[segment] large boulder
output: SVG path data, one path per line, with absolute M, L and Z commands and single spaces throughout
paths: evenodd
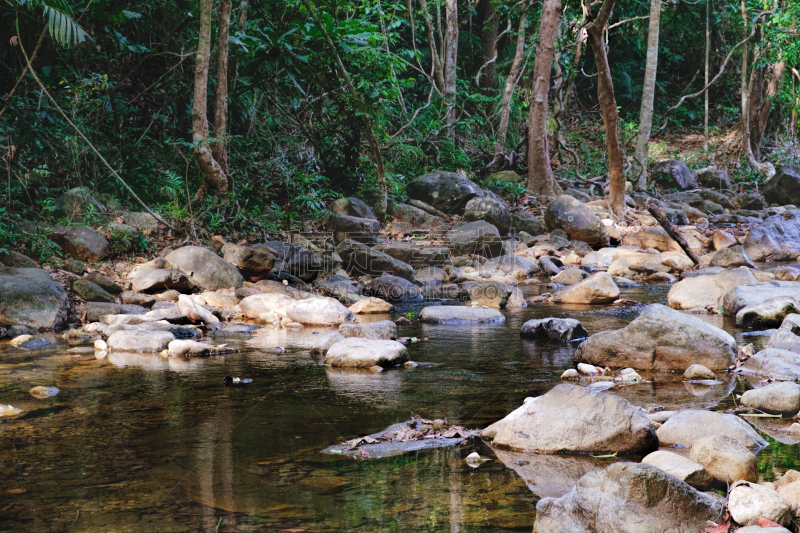
M 567 342 L 576 339 L 588 337 L 588 333 L 578 320 L 569 318 L 559 318 L 552 317 L 543 319 L 533 319 L 526 322 L 522 325 L 520 333 L 521 337 L 526 338 L 536 338 L 563 342 Z
M 766 182 L 762 191 L 765 199 L 768 204 L 776 204 L 780 206 L 787 205 L 800 205 L 800 165 L 789 164 L 778 167 L 776 174 Z
M 358 242 L 350 240 L 345 240 L 336 247 L 336 252 L 342 260 L 343 268 L 350 274 L 380 276 L 384 273 L 409 280 L 413 279 L 413 267 L 407 263 L 402 262 L 387 254 Z
M 489 259 L 483 265 L 483 270 L 498 270 L 518 280 L 523 280 L 539 272 L 540 270 L 536 262 L 526 257 L 514 255 L 501 255 L 501 256 Z
M 800 301 L 800 282 L 790 281 L 764 281 L 766 282 L 753 283 L 745 285 L 738 285 L 726 292 L 723 298 L 723 312 L 725 316 L 735 316 L 743 308 L 759 304 L 780 296 L 792 297 Z
M 547 232 L 547 229 L 544 223 L 538 218 L 532 215 L 522 212 L 514 212 L 510 214 L 511 222 L 511 227 L 510 231 L 514 233 L 525 232 L 532 236 L 541 235 Z
M 392 320 L 383 320 L 381 321 L 366 323 L 345 323 L 340 325 L 338 330 L 341 335 L 346 338 L 360 338 L 382 340 L 393 340 L 397 338 L 397 326 Z
M 446 224 L 445 220 L 439 216 L 433 215 L 417 207 L 406 204 L 394 204 L 391 208 L 390 215 L 400 222 L 406 222 L 410 224 L 415 228 L 426 229 L 439 227 Z
M 502 255 L 502 243 L 498 229 L 493 225 L 481 220 L 468 223 L 460 226 L 452 230 L 447 232 L 447 245 L 456 256 L 475 254 L 487 257 L 496 257 Z
M 134 291 L 146 293 L 153 292 L 161 292 L 167 290 L 175 290 L 183 292 L 189 292 L 193 287 L 193 285 L 186 275 L 181 270 L 175 269 L 147 269 L 133 272 L 129 276 Z
M 548 205 L 544 218 L 544 222 L 549 230 L 560 229 L 566 232 L 572 240 L 582 241 L 594 247 L 609 246 L 609 235 L 607 227 L 602 222 L 587 206 L 572 196 L 562 195 Z
M 696 181 L 699 186 L 711 189 L 726 190 L 731 190 L 731 185 L 729 176 L 726 170 L 713 167 L 709 167 L 697 170 L 695 174 Z
M 710 264 L 712 267 L 717 266 L 725 268 L 746 267 L 755 268 L 755 265 L 745 250 L 741 245 L 736 245 L 718 251 L 712 256 Z
M 651 465 L 622 462 L 613 464 L 605 469 L 592 471 L 581 478 L 573 489 L 561 498 L 542 498 L 537 504 L 533 533 L 594 533 L 699 532 L 705 530 L 708 522 L 718 519 L 722 511 L 723 504 L 713 496 L 699 491 L 675 477 Z
M 684 162 L 677 160 L 668 160 L 659 162 L 651 168 L 652 182 L 664 188 L 670 189 L 674 188 L 683 191 L 697 188 L 697 183 L 694 175 Z
M 597 454 L 610 453 L 631 454 L 648 452 L 658 447 L 658 441 L 652 424 L 643 411 L 619 396 L 592 391 L 586 388 L 568 384 L 560 384 L 544 395 L 527 400 L 522 406 L 484 430 L 483 437 L 492 438 L 494 444 L 515 449 L 545 453 L 588 453 Z
M 719 434 L 735 439 L 751 450 L 758 451 L 767 445 L 766 441 L 746 422 L 735 415 L 702 410 L 687 409 L 672 415 L 657 431 L 658 438 L 661 445 L 673 446 L 678 445 L 690 447 L 694 445 L 696 441 L 706 436 Z
M 462 292 L 465 293 L 470 301 L 475 302 L 483 306 L 495 308 L 504 308 L 525 307 L 525 301 L 519 289 L 503 283 L 494 281 L 470 281 L 462 284 Z
M 466 324 L 501 323 L 505 321 L 505 316 L 496 309 L 479 308 L 458 306 L 430 306 L 422 309 L 420 313 L 420 320 L 424 323 L 453 325 Z
M 717 308 L 722 304 L 726 293 L 735 287 L 757 283 L 756 279 L 751 270 L 745 267 L 741 267 L 736 269 L 724 270 L 716 274 L 704 275 L 699 275 L 683 279 L 672 286 L 667 296 L 668 305 L 675 309 L 690 309 L 709 306 Z
M 509 207 L 505 201 L 494 196 L 488 196 L 481 197 L 476 197 L 471 199 L 466 205 L 463 220 L 468 222 L 473 221 L 483 220 L 497 227 L 500 233 L 504 234 L 508 232 L 512 224 Z
M 215 290 L 241 287 L 244 280 L 238 269 L 207 248 L 194 246 L 186 246 L 170 252 L 165 258 L 173 267 L 182 270 L 194 284 L 206 290 Z
M 670 474 L 693 487 L 700 490 L 704 490 L 711 485 L 712 478 L 703 466 L 681 455 L 665 450 L 658 450 L 648 455 L 642 459 L 642 463 L 654 466 Z
M 462 215 L 468 202 L 475 197 L 483 197 L 484 193 L 482 189 L 463 175 L 458 173 L 439 171 L 434 171 L 419 177 L 408 184 L 407 189 L 408 198 L 419 200 L 428 204 L 439 210 L 449 214 Z
M 116 298 L 99 286 L 85 278 L 84 278 L 73 281 L 72 288 L 75 293 L 84 300 L 88 302 L 103 302 L 114 303 Z
M 779 328 L 772 333 L 768 341 L 764 347 L 766 349 L 773 349 L 786 350 L 800 354 L 800 336 L 794 334 L 789 329 Z
M 276 262 L 275 251 L 266 246 L 262 247 L 254 248 L 228 243 L 223 246 L 222 251 L 223 259 L 229 263 L 237 267 L 246 278 L 251 279 L 263 279 L 270 273 Z
M 800 354 L 787 350 L 771 348 L 767 348 L 758 352 L 747 360 L 737 370 L 737 372 L 748 375 L 753 375 L 775 379 L 788 380 L 800 380 Z
M 587 304 L 605 304 L 610 303 L 619 298 L 620 292 L 612 277 L 607 272 L 598 272 L 579 282 L 562 288 L 552 294 L 552 301 L 556 303 Z
M 639 316 L 624 328 L 595 334 L 581 344 L 575 353 L 575 362 L 620 368 L 629 367 L 647 370 L 683 370 L 695 362 L 713 370 L 725 369 L 734 362 L 736 351 L 735 340 L 727 333 L 694 316 L 682 313 L 660 304 L 651 304 L 645 308 Z
M 757 481 L 758 477 L 756 456 L 746 446 L 736 439 L 722 434 L 714 433 L 694 440 L 690 453 L 690 459 L 703 466 L 714 479 L 729 484 L 739 480 Z
M 377 217 L 368 204 L 359 198 L 352 197 L 348 198 L 340 198 L 334 201 L 330 206 L 330 211 L 337 214 L 364 219 L 370 219 L 377 220 Z
M 682 249 L 678 243 L 668 235 L 666 231 L 660 227 L 650 226 L 643 226 L 636 230 L 625 234 L 622 240 L 623 245 L 627 245 L 645 249 L 652 248 L 661 252 L 674 251 L 680 252 Z
M 307 298 L 309 299 L 298 300 L 291 304 L 286 308 L 286 312 L 289 318 L 293 321 L 308 325 L 319 325 L 324 326 L 337 325 L 354 320 L 354 314 L 337 300 L 330 298 Z
M 374 219 L 368 218 L 363 218 L 333 213 L 329 213 L 325 219 L 325 226 L 333 233 L 334 243 L 340 243 L 348 239 L 353 241 L 370 244 L 375 242 L 380 230 L 380 222 Z
M 376 245 L 373 249 L 378 252 L 384 253 L 399 261 L 407 264 L 413 267 L 428 266 L 436 266 L 441 267 L 449 259 L 450 251 L 446 246 L 423 246 L 412 243 L 400 242 L 390 242 Z
M 0 250 L 0 264 L 8 267 L 21 268 L 40 268 L 40 265 L 34 260 L 20 253 L 10 250 Z
M 110 246 L 107 240 L 95 230 L 86 226 L 56 226 L 47 236 L 60 247 L 65 254 L 79 260 L 91 262 L 97 262 L 107 257 L 110 253 Z
M 800 210 L 794 209 L 767 218 L 761 223 L 751 228 L 744 242 L 744 247 L 751 259 L 755 261 L 775 260 L 773 261 L 794 260 L 800 256 Z
M 0 325 L 15 325 L 29 327 L 35 329 L 58 329 L 65 325 L 69 304 L 68 297 L 62 285 L 52 280 L 48 272 L 44 270 L 31 268 L 15 268 L 1 266 L 0 271 Z
M 389 340 L 380 340 L 351 337 L 333 344 L 328 350 L 325 358 L 324 363 L 335 367 L 353 368 L 390 367 L 399 365 L 409 361 L 408 352 L 405 346 L 397 341 Z
M 736 314 L 736 323 L 737 327 L 750 327 L 769 328 L 781 325 L 786 317 L 791 314 L 800 313 L 800 303 L 796 298 L 789 296 L 778 296 L 740 309 Z
M 316 279 L 323 267 L 322 260 L 317 253 L 299 244 L 280 241 L 267 241 L 265 245 L 253 245 L 254 250 L 264 246 L 277 252 L 277 261 L 273 270 L 278 273 L 286 272 L 308 283 Z
M 114 333 L 106 340 L 109 351 L 146 352 L 160 352 L 167 349 L 170 342 L 175 341 L 175 336 L 171 333 L 167 331 L 142 331 L 138 330 L 128 331 L 122 330 Z
M 740 483 L 731 489 L 728 499 L 728 508 L 734 521 L 743 526 L 753 526 L 758 525 L 762 517 L 786 527 L 793 525 L 791 509 L 788 503 L 774 488 L 758 484 L 754 482 Z
M 364 285 L 364 290 L 365 294 L 371 295 L 393 303 L 411 303 L 423 301 L 424 297 L 419 288 L 411 282 L 404 278 L 397 276 L 383 275 L 374 278 Z
M 788 382 L 781 382 L 779 383 L 772 383 L 762 387 L 746 391 L 742 396 L 741 403 L 745 406 L 761 411 L 772 414 L 778 414 L 787 417 L 794 417 L 800 410 L 800 385 Z
M 96 215 L 104 213 L 109 209 L 96 193 L 85 187 L 76 187 L 63 193 L 55 202 L 56 214 L 64 218 L 81 220 L 83 216 L 91 212 Z

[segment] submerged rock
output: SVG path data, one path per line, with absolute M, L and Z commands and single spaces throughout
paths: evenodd
M 659 445 L 653 426 L 643 411 L 621 397 L 592 391 L 572 384 L 560 384 L 544 395 L 528 400 L 519 408 L 484 430 L 483 437 L 492 438 L 494 444 L 514 449 L 548 453 L 590 453 L 594 454 L 613 453 L 627 454 L 649 452 Z
M 682 370 L 694 363 L 703 365 L 711 369 L 725 369 L 734 362 L 736 345 L 734 339 L 724 331 L 709 324 L 696 317 L 679 312 L 660 304 L 651 304 L 633 321 L 624 328 L 595 334 L 581 344 L 575 355 L 575 361 L 618 368 L 631 367 L 637 369 L 668 370 Z
M 583 476 L 572 490 L 561 498 L 542 498 L 537 505 L 533 533 L 591 533 L 598 532 L 631 533 L 672 531 L 677 532 L 697 532 L 705 530 L 707 521 L 716 520 L 722 511 L 722 503 L 712 496 L 698 491 L 679 479 L 653 466 L 640 463 L 614 463 L 604 470 L 595 470 Z
M 347 338 L 334 344 L 328 350 L 324 362 L 334 367 L 357 368 L 370 368 L 375 366 L 390 367 L 399 365 L 409 360 L 406 347 L 401 343 L 391 340 L 379 340 L 359 338 Z

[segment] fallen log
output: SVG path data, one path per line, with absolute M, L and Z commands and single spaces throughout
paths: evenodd
M 700 263 L 700 258 L 689 246 L 683 234 L 676 230 L 672 223 L 670 222 L 661 208 L 653 202 L 652 198 L 648 198 L 645 205 L 650 214 L 654 217 L 666 232 L 675 240 L 688 256 L 696 265 Z

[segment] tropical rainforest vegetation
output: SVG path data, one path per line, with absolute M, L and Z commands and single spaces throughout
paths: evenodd
M 797 161 L 797 114 L 800 109 L 800 4 L 795 0 L 703 0 L 687 1 L 543 0 L 196 0 L 1 0 L 0 7 L 0 143 L 4 176 L 0 204 L 0 247 L 25 244 L 43 256 L 47 254 L 47 225 L 62 222 L 57 200 L 68 188 L 87 187 L 114 205 L 140 211 L 146 206 L 178 231 L 263 233 L 312 223 L 335 196 L 377 193 L 379 211 L 404 194 L 406 182 L 430 169 L 462 170 L 475 179 L 492 181 L 493 172 L 509 169 L 528 176 L 527 183 L 494 182 L 512 194 L 552 194 L 560 187 L 606 187 L 612 207 L 624 209 L 624 186 L 648 189 L 648 161 L 678 157 L 693 166 L 724 165 L 740 188 L 753 188 L 770 176 L 774 164 Z

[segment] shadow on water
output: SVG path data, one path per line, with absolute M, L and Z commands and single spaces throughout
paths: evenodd
M 558 383 L 560 374 L 571 366 L 575 348 L 519 339 L 519 328 L 526 320 L 551 316 L 578 318 L 590 333 L 622 327 L 636 317 L 641 307 L 599 307 L 538 304 L 530 308 L 505 311 L 506 324 L 474 326 L 399 326 L 399 335 L 427 339 L 408 346 L 412 360 L 430 365 L 375 374 L 343 372 L 325 366 L 307 350 L 327 329 L 259 330 L 251 338 L 229 341 L 240 353 L 191 361 L 165 359 L 156 355 L 114 354 L 99 360 L 92 353 L 70 351 L 68 345 L 32 354 L 4 345 L 0 349 L 0 404 L 11 404 L 25 411 L 16 417 L 0 419 L 0 469 L 4 482 L 0 488 L 0 530 L 31 531 L 226 531 L 334 530 L 343 531 L 530 531 L 539 497 L 561 495 L 585 472 L 609 462 L 590 458 L 535 456 L 493 450 L 477 439 L 452 448 L 422 451 L 384 459 L 366 460 L 320 454 L 323 449 L 344 440 L 375 432 L 415 415 L 482 429 L 521 405 L 525 397 L 542 395 Z M 643 375 L 648 382 L 609 390 L 643 407 L 723 409 L 733 407 L 732 393 L 745 391 L 751 385 L 722 376 L 720 385 L 708 387 L 684 383 L 680 374 Z M 759 457 L 761 473 L 768 480 L 777 471 L 797 465 L 800 457 L 781 428 L 763 427 L 776 438 Z M 625 290 L 622 296 L 643 304 L 666 301 L 665 286 Z M 38 385 L 59 387 L 59 395 L 39 401 L 26 391 Z M 473 470 L 462 460 L 473 450 L 492 460 Z M 732 324 L 713 314 L 702 318 L 735 333 L 739 344 L 745 340 Z M 225 375 L 254 379 L 250 385 L 223 387 Z

